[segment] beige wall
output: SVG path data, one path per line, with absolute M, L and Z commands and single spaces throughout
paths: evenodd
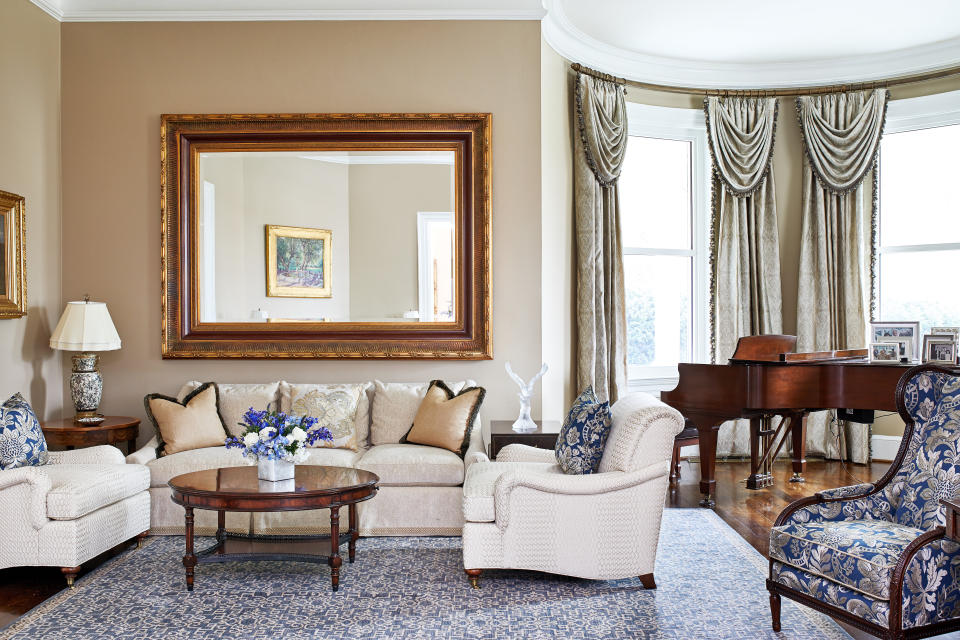
M 566 60 L 543 41 L 541 45 L 541 98 L 542 228 L 541 301 L 543 358 L 551 368 L 542 380 L 543 419 L 562 420 L 576 395 L 574 359 L 575 340 L 574 307 L 575 270 L 573 222 L 573 122 L 572 91 L 573 75 Z M 537 370 L 519 372 L 527 380 Z
M 783 300 L 783 331 L 795 335 L 797 323 L 797 301 L 801 222 L 802 143 L 793 98 L 779 98 L 779 114 L 774 155 L 774 169 L 779 227 L 781 271 Z M 702 97 L 641 90 L 630 88 L 628 92 L 628 100 L 640 103 L 685 108 L 702 108 Z M 894 100 L 960 89 L 960 76 L 947 79 L 892 88 L 890 99 Z M 897 416 L 878 418 L 873 430 L 874 434 L 899 436 L 902 432 L 903 424 Z
M 349 316 L 354 320 L 400 320 L 405 312 L 419 309 L 418 254 L 418 212 L 453 212 L 451 166 L 442 164 L 356 164 L 350 166 L 349 198 L 351 232 L 350 269 L 352 284 Z
M 519 371 L 536 371 L 541 361 L 540 256 L 540 30 L 537 21 L 390 22 L 72 23 L 62 24 L 63 198 L 69 205 L 64 216 L 63 299 L 73 299 L 87 291 L 109 304 L 124 348 L 105 355 L 101 366 L 106 384 L 102 412 L 143 416 L 142 397 L 147 392 L 175 393 L 181 383 L 191 378 L 241 382 L 285 378 L 292 381 L 426 380 L 474 378 L 489 389 L 482 413 L 486 419 L 513 417 L 517 408 L 514 386 L 502 369 L 508 358 Z M 160 354 L 160 113 L 388 112 L 491 112 L 493 116 L 493 310 L 494 360 L 477 362 L 161 360 Z
M 28 316 L 0 321 L 0 402 L 19 391 L 31 402 L 41 419 L 60 417 L 63 398 L 61 360 L 48 346 L 51 329 L 56 325 L 61 311 L 60 154 L 60 24 L 27 0 L 6 0 L 0 3 L 0 189 L 25 196 L 27 248 Z

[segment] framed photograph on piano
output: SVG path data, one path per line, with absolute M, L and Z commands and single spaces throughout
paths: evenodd
M 944 335 L 926 334 L 923 340 L 923 361 L 927 363 L 944 364 L 952 365 L 956 364 L 957 356 L 957 344 L 952 335 Z
M 871 345 L 871 356 L 873 351 L 872 344 L 902 340 L 908 342 L 909 354 L 905 356 L 912 361 L 918 360 L 921 354 L 920 331 L 919 321 L 883 321 L 883 322 L 870 322 L 870 332 L 869 341 Z
M 887 362 L 898 363 L 900 360 L 900 348 L 898 344 L 894 342 L 876 342 L 870 344 L 870 362 Z

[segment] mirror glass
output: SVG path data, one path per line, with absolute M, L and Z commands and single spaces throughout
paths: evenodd
M 198 153 L 196 262 L 200 321 L 204 323 L 259 322 L 455 322 L 455 152 L 443 150 L 319 150 L 315 151 L 221 151 Z

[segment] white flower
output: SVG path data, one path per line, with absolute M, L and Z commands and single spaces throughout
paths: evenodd
M 266 442 L 274 438 L 276 433 L 275 429 L 271 427 L 265 427 L 259 431 L 259 438 L 261 441 Z
M 291 431 L 288 437 L 292 440 L 299 442 L 304 442 L 307 438 L 307 434 L 302 428 L 298 427 L 294 427 Z
M 250 432 L 243 436 L 243 444 L 247 447 L 251 447 L 257 444 L 260 438 L 257 433 Z

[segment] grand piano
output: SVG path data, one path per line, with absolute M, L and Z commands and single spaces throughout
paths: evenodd
M 715 471 L 717 435 L 722 423 L 733 419 L 750 419 L 751 472 L 747 480 L 747 488 L 759 489 L 772 483 L 771 465 L 788 438 L 792 443 L 793 482 L 802 482 L 806 464 L 805 455 L 806 418 L 810 411 L 839 408 L 858 421 L 872 421 L 872 410 L 896 411 L 896 387 L 908 364 L 869 362 L 866 349 L 807 353 L 796 353 L 796 337 L 784 334 L 742 337 L 729 364 L 679 363 L 679 381 L 676 389 L 661 393 L 661 400 L 679 411 L 697 429 L 699 436 L 702 506 L 714 507 L 716 491 Z

